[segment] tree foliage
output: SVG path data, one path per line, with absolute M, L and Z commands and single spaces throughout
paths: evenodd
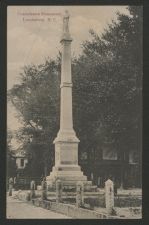
M 18 138 L 23 144 L 26 151 L 32 155 L 32 164 L 29 165 L 32 172 L 35 177 L 38 171 L 41 176 L 48 168 L 52 162 L 54 157 L 53 140 L 56 135 L 58 128 L 58 120 L 59 84 L 59 63 L 52 60 L 47 61 L 42 65 L 37 66 L 33 65 L 25 66 L 23 71 L 24 72 L 20 74 L 21 78 L 21 84 L 14 86 L 8 94 L 10 99 L 17 110 L 19 114 L 20 118 L 22 118 L 24 123 L 23 127 L 18 131 Z
M 92 41 L 88 41 L 84 42 L 82 55 L 74 64 L 73 72 L 74 76 L 74 95 L 76 100 L 75 112 L 77 124 L 76 129 L 80 132 L 79 137 L 83 136 L 86 141 L 86 145 L 84 145 L 84 139 L 80 149 L 85 151 L 88 149 L 89 155 L 92 155 L 92 149 L 97 151 L 108 143 L 109 147 L 117 150 L 122 159 L 122 155 L 132 149 L 135 150 L 140 150 L 141 146 L 140 140 L 141 122 L 141 93 L 142 71 L 142 20 L 141 9 L 138 7 L 129 7 L 130 12 L 130 16 L 121 14 L 118 13 L 118 21 L 109 25 L 107 30 L 100 36 L 92 30 L 90 32 L 93 37 Z

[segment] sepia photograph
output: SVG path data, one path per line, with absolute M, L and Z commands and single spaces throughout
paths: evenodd
M 7 130 L 6 207 L 6 219 L 142 219 L 142 89 L 143 67 L 143 9 L 141 5 L 68 5 L 58 6 L 50 5 L 8 5 L 7 10 Z

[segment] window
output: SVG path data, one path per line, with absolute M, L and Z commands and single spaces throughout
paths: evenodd
M 81 160 L 87 160 L 87 152 L 82 152 L 81 155 Z
M 117 160 L 117 152 L 115 150 L 107 148 L 104 148 L 103 151 L 103 159 L 106 160 Z
M 24 159 L 21 159 L 21 167 L 24 167 Z
M 136 151 L 130 151 L 129 154 L 129 163 L 133 163 L 131 164 L 136 163 L 138 162 L 138 155 Z

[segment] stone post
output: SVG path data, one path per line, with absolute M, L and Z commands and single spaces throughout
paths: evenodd
M 56 201 L 57 203 L 62 202 L 62 185 L 61 180 L 57 179 L 59 180 L 56 180 Z
M 45 178 L 43 178 L 43 181 L 41 183 L 42 190 L 41 194 L 41 198 L 42 200 L 46 200 L 47 198 L 47 186 Z
M 36 188 L 35 181 L 32 180 L 30 184 L 30 188 L 31 190 L 30 195 L 31 199 L 34 198 L 35 198 L 35 190 Z
M 105 200 L 107 212 L 109 214 L 113 214 L 114 210 L 114 187 L 113 183 L 109 178 L 105 183 Z
M 83 207 L 84 205 L 84 185 L 82 181 L 81 188 L 81 200 L 82 202 L 81 203 Z
M 77 182 L 76 191 L 76 205 L 78 208 L 82 206 L 84 206 L 84 186 L 82 182 Z
M 9 178 L 9 196 L 12 196 L 13 183 L 13 178 Z
M 14 184 L 14 190 L 16 190 L 16 186 L 17 180 L 15 176 L 13 180 Z

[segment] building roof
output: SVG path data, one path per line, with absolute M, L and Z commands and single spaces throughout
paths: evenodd
M 23 150 L 19 150 L 15 153 L 14 157 L 19 158 L 19 157 L 24 158 L 28 157 L 27 156 L 26 152 Z

